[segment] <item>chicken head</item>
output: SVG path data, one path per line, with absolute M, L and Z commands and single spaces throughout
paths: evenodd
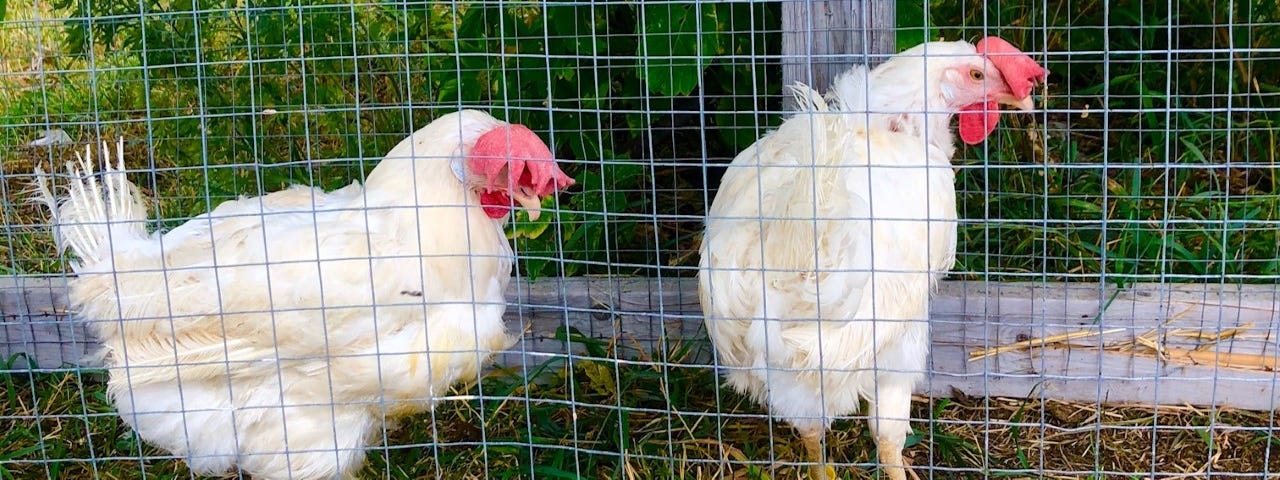
M 538 136 L 527 127 L 517 124 L 504 124 L 482 134 L 476 141 L 467 160 L 469 170 L 483 180 L 479 184 L 481 204 L 489 218 L 500 219 L 507 215 L 515 202 L 527 210 L 530 220 L 539 218 L 542 198 L 572 185 L 576 182 L 560 169 L 548 147 Z
M 974 145 L 982 142 L 993 132 L 999 120 L 1001 103 L 1026 111 L 1034 109 L 1034 102 L 1030 96 L 1032 88 L 1037 84 L 1045 81 L 1049 72 L 1024 53 L 1005 40 L 998 37 L 990 36 L 982 39 L 975 46 L 982 64 L 962 64 L 948 74 L 949 85 L 959 106 L 959 135 L 966 144 Z

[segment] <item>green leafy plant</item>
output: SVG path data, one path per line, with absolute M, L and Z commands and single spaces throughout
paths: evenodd
M 655 222 L 642 219 L 665 213 L 669 205 L 686 205 L 691 215 L 701 214 L 704 156 L 730 157 L 754 140 L 776 117 L 757 112 L 777 109 L 776 63 L 742 59 L 776 52 L 777 6 L 746 4 L 544 4 L 540 2 L 462 3 L 452 6 L 358 4 L 307 5 L 287 1 L 225 10 L 214 0 L 179 3 L 145 0 L 142 7 L 81 0 L 59 0 L 61 7 L 78 10 L 68 24 L 70 49 L 85 54 L 104 47 L 118 55 L 137 57 L 147 86 L 132 109 L 169 164 L 157 165 L 155 181 L 163 217 L 187 218 L 226 198 L 242 194 L 256 195 L 301 182 L 332 188 L 359 179 L 394 142 L 438 113 L 462 107 L 482 109 L 540 132 L 579 183 L 572 193 L 546 204 L 559 212 L 531 223 L 521 212 L 509 231 L 521 253 L 523 275 L 606 273 L 605 263 L 664 266 L 664 257 L 679 257 L 692 248 L 696 221 Z M 429 103 L 429 111 L 412 107 Z
M 716 55 L 719 45 L 719 33 L 716 19 L 717 7 L 699 2 L 691 3 L 647 3 L 641 9 L 643 16 L 638 19 L 643 32 L 640 53 L 647 57 L 640 72 L 652 92 L 667 96 L 683 96 L 693 91 L 700 81 L 705 66 L 704 59 Z
M 533 224 L 519 214 L 509 233 L 521 253 L 519 268 L 524 276 L 596 274 L 691 275 L 705 203 L 714 196 L 723 164 L 779 123 L 780 4 L 461 2 L 446 4 L 309 4 L 280 0 L 245 8 L 209 0 L 178 2 L 143 0 L 142 4 L 56 0 L 69 14 L 67 46 L 101 64 L 129 66 L 73 74 L 63 110 L 47 112 L 52 120 L 111 124 L 151 141 L 143 185 L 154 191 L 162 217 L 183 220 L 238 194 L 256 195 L 299 182 L 333 188 L 360 178 L 393 143 L 440 112 L 479 107 L 540 132 L 579 183 L 573 191 L 547 203 L 548 215 Z M 993 32 L 1040 56 L 1053 73 L 1042 101 L 1051 113 L 1009 116 L 990 142 L 959 151 L 958 189 L 961 212 L 957 271 L 990 280 L 1088 278 L 1128 281 L 1157 275 L 1184 282 L 1224 275 L 1266 276 L 1280 273 L 1279 234 L 1269 223 L 1280 219 L 1280 189 L 1274 169 L 1280 128 L 1276 63 L 1239 61 L 1224 46 L 1247 52 L 1280 40 L 1280 6 L 1261 1 L 1226 4 L 1195 0 L 1171 12 L 1168 5 L 1046 10 L 1044 2 L 1000 2 L 978 10 L 947 2 L 897 4 L 897 42 L 901 49 L 927 39 L 970 39 Z M 40 110 L 49 101 L 39 95 L 18 95 L 8 110 Z M 1183 18 L 1214 19 L 1210 22 L 1168 29 Z

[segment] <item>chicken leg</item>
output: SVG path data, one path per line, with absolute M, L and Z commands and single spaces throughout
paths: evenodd
M 878 382 L 876 396 L 870 407 L 868 425 L 877 446 L 880 468 L 887 473 L 889 480 L 906 480 L 908 475 L 915 480 L 920 480 L 902 455 L 907 435 L 910 430 L 909 420 L 911 395 L 912 388 L 909 383 L 898 380 L 889 375 L 880 375 Z
M 813 464 L 810 468 L 810 478 L 813 480 L 832 480 L 836 479 L 836 474 L 834 468 L 827 464 L 825 460 L 825 450 L 822 443 L 825 433 L 825 429 L 820 428 L 801 432 L 801 436 L 809 459 Z

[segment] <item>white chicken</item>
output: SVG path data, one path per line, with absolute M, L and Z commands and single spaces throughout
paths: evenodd
M 901 456 L 909 429 L 910 398 L 916 383 L 923 377 L 928 349 L 928 300 L 934 283 L 954 265 L 956 212 L 951 158 L 956 148 L 949 125 L 952 115 L 960 114 L 960 136 L 968 143 L 980 143 L 995 127 L 1001 103 L 1031 110 L 1030 90 L 1049 73 L 1005 40 L 989 36 L 975 45 L 963 41 L 927 43 L 902 52 L 871 71 L 859 66 L 839 76 L 826 99 L 802 84 L 792 88 L 802 111 L 738 155 L 730 165 L 708 214 L 701 252 L 699 285 L 706 326 L 729 385 L 768 407 L 772 414 L 796 428 L 813 463 L 812 476 L 823 479 L 835 474 L 826 464 L 822 442 L 833 418 L 857 412 L 862 398 L 870 401 L 869 422 L 882 468 L 895 480 L 914 474 Z
M 58 241 L 77 255 L 69 300 L 104 345 L 110 395 L 122 417 L 143 440 L 185 458 L 195 473 L 218 474 L 235 467 L 261 480 L 350 478 L 363 465 L 364 449 L 389 418 L 426 410 L 456 382 L 473 379 L 494 351 L 510 345 L 502 319 L 513 254 L 502 230 L 515 200 L 537 218 L 541 199 L 575 183 L 558 168 L 547 146 L 525 126 L 504 123 L 483 112 L 467 110 L 444 115 L 397 144 L 364 181 L 332 192 L 298 186 L 261 197 L 228 201 L 166 233 L 147 234 L 143 198 L 123 173 L 123 140 L 114 159 L 104 151 L 105 172 L 98 182 L 90 152 L 66 169 L 74 177 L 64 197 L 54 196 L 42 171 L 38 188 L 52 214 Z

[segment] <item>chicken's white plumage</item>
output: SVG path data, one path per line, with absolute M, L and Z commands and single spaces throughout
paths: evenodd
M 999 82 L 1001 74 L 967 42 L 936 42 L 925 45 L 939 60 L 918 57 L 924 46 L 909 50 L 871 71 L 858 66 L 838 77 L 826 98 L 802 84 L 792 88 L 801 111 L 733 159 L 708 214 L 701 249 L 699 284 L 707 328 L 729 385 L 763 404 L 800 432 L 814 461 L 823 462 L 820 443 L 833 418 L 858 411 L 862 398 L 870 401 L 869 424 L 891 478 L 905 477 L 901 452 L 907 436 L 911 392 L 926 370 L 929 296 L 937 280 L 954 265 L 956 214 L 951 158 L 956 147 L 948 122 L 958 108 L 1008 91 L 1003 85 L 953 85 L 953 81 L 983 76 L 964 69 L 979 68 Z M 818 467 L 814 476 L 831 476 L 830 470 Z
M 297 186 L 261 197 L 226 202 L 164 234 L 145 232 L 146 213 L 135 187 L 124 178 L 121 146 L 98 182 L 90 152 L 68 169 L 76 178 L 60 201 L 44 183 L 40 189 L 53 214 L 58 238 L 80 257 L 70 284 L 70 301 L 105 346 L 110 378 L 108 388 L 122 418 L 146 441 L 185 458 L 194 472 L 216 475 L 236 467 L 260 479 L 350 478 L 363 462 L 365 445 L 380 433 L 384 420 L 427 409 L 456 381 L 474 377 L 492 353 L 509 345 L 502 319 L 513 253 L 502 230 L 505 214 L 487 214 L 472 186 L 454 174 L 481 135 L 508 127 L 478 110 L 445 115 L 395 146 L 369 175 L 364 185 L 354 184 L 332 192 Z M 558 177 L 561 188 L 573 181 Z

